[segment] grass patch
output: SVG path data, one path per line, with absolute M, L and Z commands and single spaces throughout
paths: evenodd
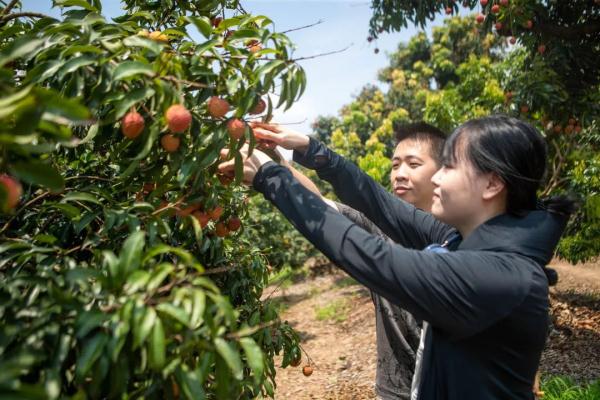
M 290 287 L 293 283 L 298 281 L 306 277 L 307 271 L 303 269 L 297 268 L 293 268 L 289 265 L 285 265 L 285 266 L 269 275 L 268 280 L 268 285 L 276 285 L 280 284 L 284 289 Z
M 336 280 L 334 286 L 339 288 L 343 288 L 356 285 L 360 285 L 359 284 L 354 278 L 347 276 L 348 277 L 341 278 Z
M 542 379 L 541 389 L 544 393 L 543 400 L 600 400 L 600 380 L 597 380 L 588 384 L 579 385 L 571 379 L 567 377 L 554 376 L 547 379 Z
M 332 321 L 338 323 L 345 321 L 348 317 L 348 313 L 350 309 L 348 302 L 344 299 L 339 299 L 332 302 L 325 306 L 321 307 L 315 307 L 315 313 L 316 319 L 322 321 L 327 320 Z

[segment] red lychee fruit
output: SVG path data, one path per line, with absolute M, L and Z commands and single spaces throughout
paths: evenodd
M 227 124 L 227 129 L 230 136 L 231 137 L 237 140 L 238 140 L 242 137 L 243 137 L 246 129 L 246 125 L 244 121 L 243 121 L 239 119 L 235 118 L 230 120 Z
M 145 125 L 143 117 L 137 111 L 133 111 L 126 114 L 122 119 L 121 128 L 123 135 L 130 139 L 134 139 L 140 135 L 143 130 Z
M 230 109 L 230 105 L 227 100 L 220 98 L 216 96 L 212 96 L 208 101 L 207 109 L 210 115 L 214 118 L 221 118 L 227 114 Z
M 17 205 L 22 194 L 22 187 L 20 183 L 15 179 L 8 175 L 2 174 L 0 177 L 0 184 L 3 188 L 6 193 L 6 200 L 5 204 L 3 208 L 7 210 L 11 210 Z
M 168 152 L 170 153 L 175 152 L 177 151 L 180 145 L 180 140 L 177 136 L 170 134 L 165 134 L 161 139 L 161 144 L 164 149 Z
M 175 104 L 168 108 L 165 114 L 166 119 L 169 130 L 174 133 L 178 133 L 183 132 L 188 129 L 191 123 L 192 119 L 192 114 L 184 106 L 179 104 Z

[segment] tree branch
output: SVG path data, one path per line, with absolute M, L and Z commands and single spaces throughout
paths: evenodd
M 213 86 L 201 83 L 185 80 L 177 78 L 173 76 L 155 76 L 158 78 L 170 82 L 183 84 L 192 87 L 201 89 L 210 88 L 216 88 Z
M 0 20 L 0 25 L 3 25 L 10 20 L 22 17 L 46 18 L 53 18 L 49 16 L 44 14 L 32 12 L 23 12 L 21 13 L 15 13 L 3 16 Z
M 12 0 L 4 9 L 0 10 L 0 16 L 5 15 L 17 4 L 18 0 Z
M 534 25 L 534 31 L 535 31 L 544 35 L 570 40 L 577 40 L 584 36 L 600 33 L 600 20 L 590 20 L 585 23 L 568 27 L 542 22 L 537 25 Z

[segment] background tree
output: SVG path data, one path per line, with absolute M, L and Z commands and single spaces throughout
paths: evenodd
M 298 337 L 286 323 L 280 323 L 274 306 L 259 300 L 267 281 L 266 260 L 255 244 L 239 235 L 246 217 L 247 192 L 215 172 L 220 150 L 227 145 L 238 162 L 237 180 L 242 176 L 239 149 L 245 143 L 256 144 L 245 120 L 270 115 L 274 106 L 290 107 L 306 86 L 304 72 L 290 56 L 291 43 L 285 35 L 273 31 L 269 17 L 248 15 L 236 1 L 123 1 L 125 14 L 108 22 L 103 16 L 100 0 L 55 0 L 53 4 L 63 10 L 59 19 L 21 10 L 18 1 L 0 2 L 0 200 L 0 316 L 0 393 L 11 398 L 232 398 L 251 398 L 274 394 L 274 355 L 283 352 L 283 366 L 299 359 Z M 269 95 L 277 89 L 281 101 L 272 105 Z M 197 42 L 189 34 L 196 31 L 202 39 Z
M 492 32 L 512 44 L 519 43 L 519 48 L 508 55 L 502 87 L 511 106 L 508 111 L 534 121 L 546 135 L 552 154 L 552 163 L 544 194 L 574 191 L 582 198 L 582 209 L 570 226 L 568 234 L 559 247 L 559 254 L 572 261 L 584 260 L 600 254 L 600 246 L 595 238 L 600 234 L 600 220 L 599 184 L 590 178 L 600 166 L 598 155 L 598 123 L 600 90 L 598 85 L 600 74 L 600 5 L 597 0 L 553 1 L 505 0 L 425 1 L 416 6 L 413 2 L 403 0 L 385 1 L 373 0 L 373 14 L 370 24 L 371 38 L 386 31 L 399 30 L 410 22 L 423 26 L 441 12 L 448 14 L 456 13 L 460 6 L 479 11 L 477 19 L 482 37 Z

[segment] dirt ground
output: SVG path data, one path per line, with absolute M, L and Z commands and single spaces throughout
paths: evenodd
M 282 304 L 282 320 L 286 320 L 300 333 L 303 348 L 310 358 L 315 372 L 309 377 L 303 376 L 301 367 L 278 368 L 276 399 L 332 399 L 347 400 L 374 399 L 375 361 L 376 357 L 374 311 L 368 291 L 337 269 L 322 265 L 309 267 L 309 276 L 298 280 L 284 289 L 280 287 L 267 289 L 266 293 L 276 292 L 270 298 Z M 559 272 L 559 284 L 551 290 L 551 308 L 553 324 L 541 363 L 542 375 L 568 375 L 579 381 L 600 379 L 600 263 L 579 264 L 575 266 L 557 260 L 551 265 Z M 305 354 L 302 366 L 309 361 Z

